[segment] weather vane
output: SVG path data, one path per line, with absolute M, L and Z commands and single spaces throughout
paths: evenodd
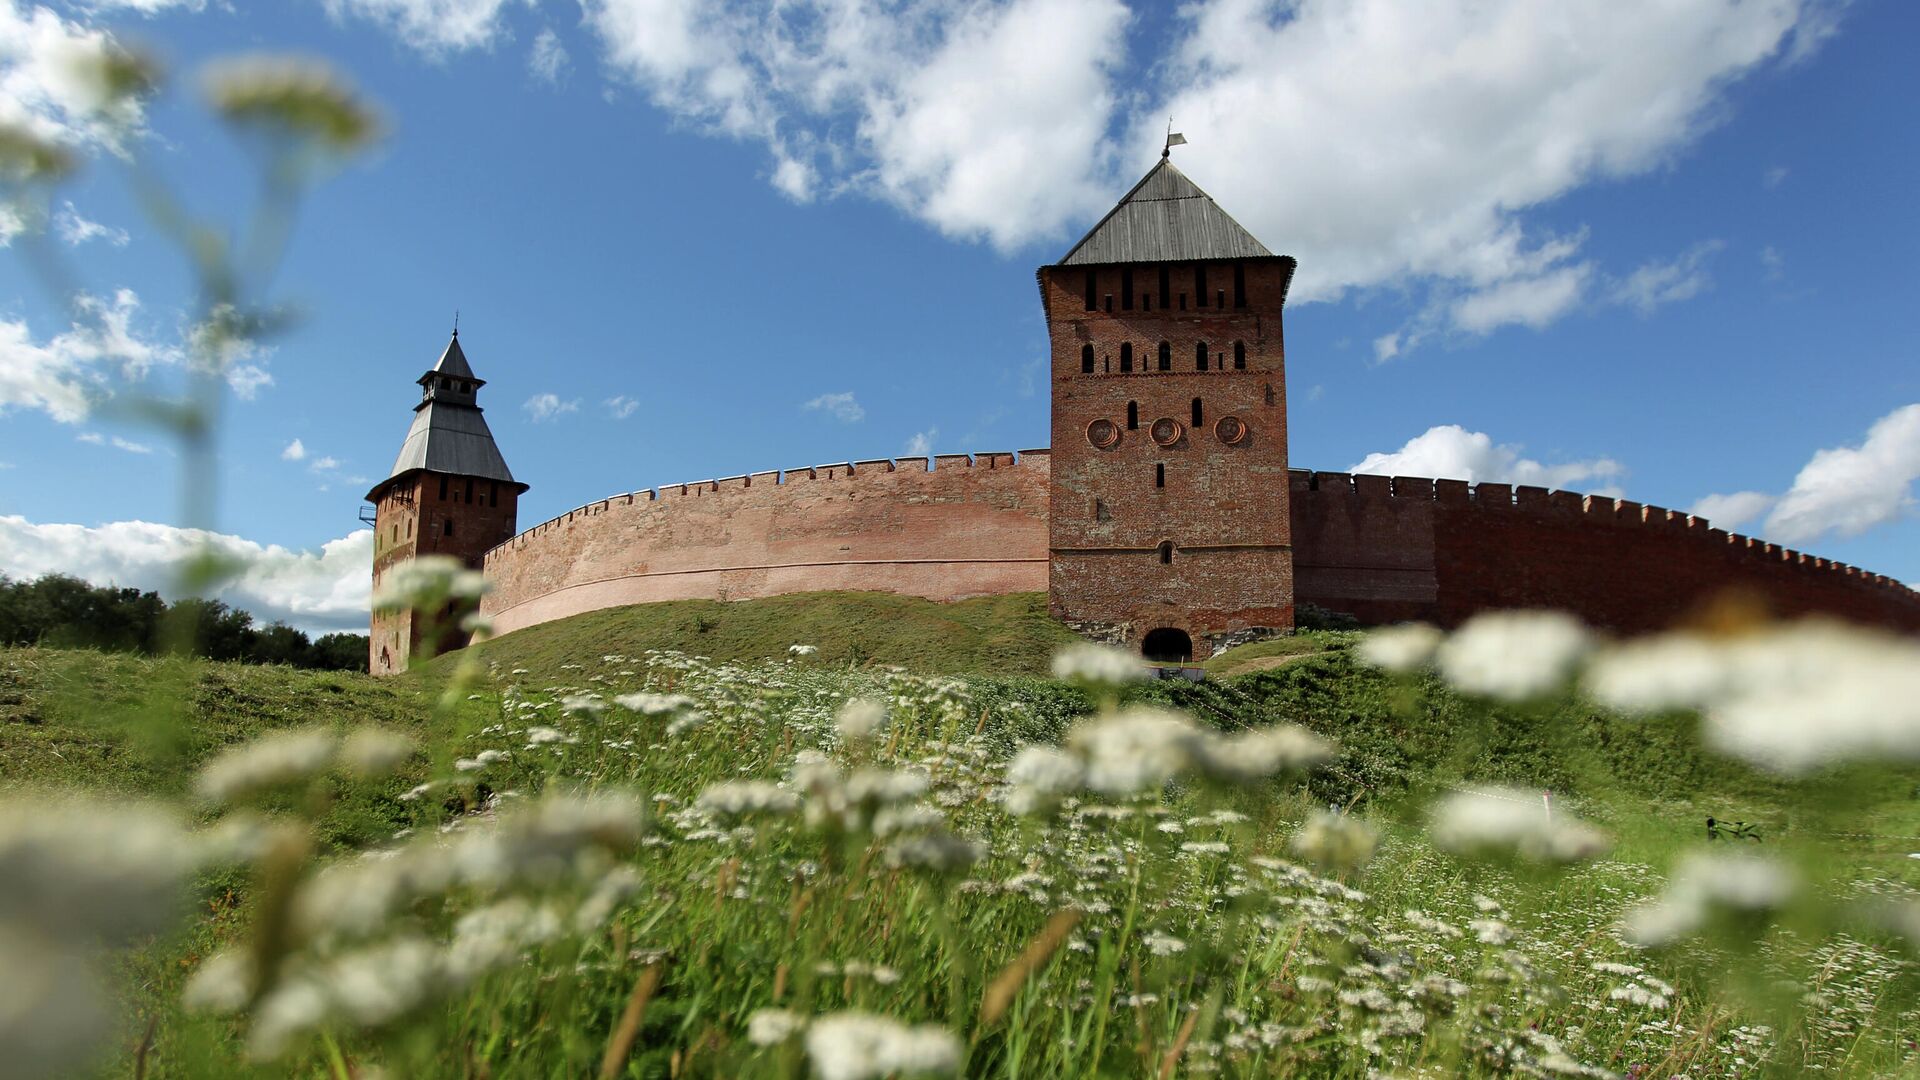
M 1163 149 L 1162 158 L 1169 158 L 1172 145 L 1185 145 L 1187 141 L 1183 134 L 1171 131 L 1172 118 L 1170 117 L 1168 122 L 1166 139 Z
M 453 321 L 453 336 L 457 337 L 458 333 L 459 313 L 458 309 L 455 310 Z

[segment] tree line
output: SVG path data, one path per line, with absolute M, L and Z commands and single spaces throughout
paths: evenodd
M 0 574 L 0 645 L 87 648 L 155 655 L 178 650 L 173 643 L 191 640 L 194 654 L 217 660 L 286 665 L 310 669 L 366 671 L 368 659 L 368 637 L 362 634 L 329 633 L 312 640 L 302 631 L 277 621 L 257 627 L 251 614 L 215 600 L 189 598 L 170 603 L 154 592 L 111 586 L 96 586 L 75 577 L 54 574 L 27 581 L 14 581 Z

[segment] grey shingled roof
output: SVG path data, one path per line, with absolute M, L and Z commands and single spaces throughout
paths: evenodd
M 450 377 L 471 380 L 478 384 L 483 384 L 484 380 L 478 380 L 469 364 L 460 345 L 456 330 L 451 337 L 450 341 L 436 365 L 420 378 L 419 383 L 424 384 L 436 373 Z
M 1081 240 L 1055 265 L 1074 265 L 1267 257 L 1273 254 L 1176 167 L 1166 156 Z

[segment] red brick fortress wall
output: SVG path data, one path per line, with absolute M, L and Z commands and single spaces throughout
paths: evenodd
M 1571 611 L 1595 625 L 1630 633 L 1662 629 L 1730 590 L 1762 598 L 1775 615 L 1824 614 L 1920 632 L 1920 594 L 1892 579 L 1713 527 L 1705 519 L 1629 501 L 1528 487 L 1296 470 L 1291 473 L 1295 598 L 1376 623 L 1416 618 L 1454 626 L 1479 610 L 1543 606 Z
M 944 600 L 1047 589 L 1048 453 L 1037 451 L 949 456 L 882 459 L 742 476 L 646 490 L 595 502 L 532 528 L 487 553 L 484 568 L 494 588 L 481 608 L 499 633 L 606 607 L 679 599 L 744 599 L 808 591 L 877 590 Z

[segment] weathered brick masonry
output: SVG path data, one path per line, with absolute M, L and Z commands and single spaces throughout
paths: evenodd
M 494 587 L 482 606 L 499 632 L 614 605 L 692 598 L 744 599 L 804 591 L 877 590 L 944 600 L 1045 589 L 1048 453 L 948 455 L 926 458 L 883 459 L 757 474 L 642 491 L 590 504 L 528 530 L 488 554 L 483 566 Z

